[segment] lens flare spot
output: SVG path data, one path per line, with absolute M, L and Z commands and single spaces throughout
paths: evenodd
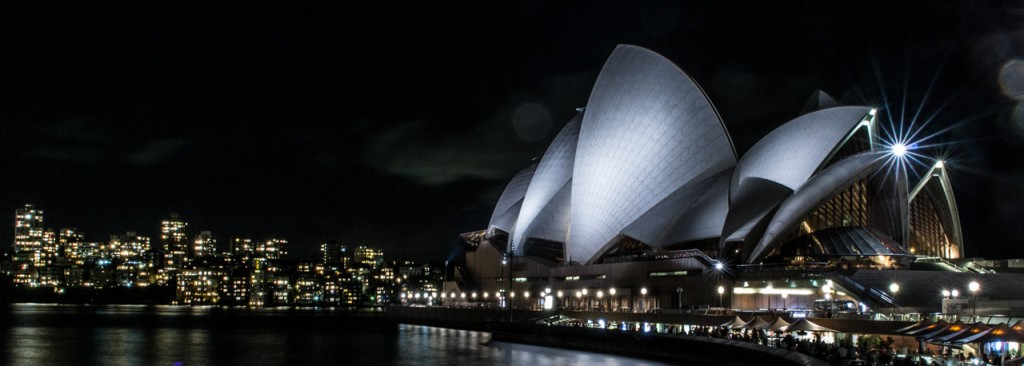
M 901 157 L 905 155 L 907 151 L 907 147 L 905 144 L 901 143 L 896 143 L 891 146 L 891 150 L 894 156 Z

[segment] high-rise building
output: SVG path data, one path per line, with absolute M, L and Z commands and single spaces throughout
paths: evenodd
M 161 230 L 161 243 L 165 251 L 165 260 L 164 265 L 169 270 L 175 270 L 183 268 L 188 264 L 190 251 L 190 246 L 188 242 L 187 229 L 188 224 L 180 219 L 177 213 L 172 213 L 169 219 L 162 221 Z
M 334 240 L 329 240 L 321 243 L 321 251 L 323 263 L 334 266 L 341 265 L 343 255 L 347 254 L 347 247 Z
M 220 294 L 219 290 L 222 280 L 227 276 L 222 270 L 197 266 L 196 268 L 184 269 L 177 274 L 177 298 L 180 304 L 217 304 L 220 300 Z
M 203 231 L 195 237 L 193 251 L 196 257 L 212 256 L 216 254 L 216 240 L 210 231 Z
M 271 260 L 276 260 L 286 256 L 287 252 L 288 241 L 284 239 L 274 238 L 269 238 L 259 243 L 256 248 L 256 254 Z
M 37 209 L 31 204 L 27 204 L 21 209 L 16 210 L 14 252 L 14 262 L 23 263 L 30 263 L 36 266 L 41 266 L 45 264 L 42 252 L 44 231 L 43 224 L 44 214 L 43 210 Z
M 110 239 L 109 246 L 110 255 L 114 258 L 129 259 L 142 259 L 146 251 L 150 250 L 151 246 L 151 242 L 149 237 L 142 236 L 138 235 L 134 232 L 128 232 L 124 235 L 112 235 Z
M 82 244 L 85 242 L 84 233 L 74 228 L 65 228 L 60 230 L 58 239 L 61 255 L 69 259 L 72 264 L 83 265 L 85 264 L 84 257 L 80 256 Z
M 223 277 L 220 283 L 221 304 L 243 305 L 248 303 L 249 298 L 250 282 L 251 280 L 249 271 L 243 268 L 239 268 L 229 272 Z
M 239 259 L 244 263 L 247 263 L 251 260 L 255 253 L 256 245 L 250 238 L 234 237 L 231 242 L 230 249 L 232 256 Z
M 250 280 L 249 300 L 248 302 L 249 306 L 262 306 L 268 303 L 269 287 L 267 285 L 268 278 L 267 261 L 265 258 L 253 258 L 252 268 Z
M 383 263 L 383 254 L 382 250 L 365 246 L 358 246 L 355 251 L 354 255 L 354 259 L 357 265 L 372 268 L 377 268 Z
M 45 266 L 52 265 L 60 254 L 61 250 L 59 245 L 57 233 L 52 230 L 44 229 L 41 242 L 41 263 L 38 265 Z

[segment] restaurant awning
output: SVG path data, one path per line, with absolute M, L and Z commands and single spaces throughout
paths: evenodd
M 724 327 L 726 327 L 732 329 L 740 329 L 744 327 L 744 326 L 747 322 L 743 320 L 739 316 L 735 316 L 731 321 L 724 323 L 719 326 Z
M 930 341 L 937 343 L 950 344 L 960 343 L 959 340 L 965 338 L 970 337 L 990 329 L 992 327 L 980 322 L 976 322 L 976 323 L 958 331 L 941 337 L 936 338 Z
M 945 336 L 954 333 L 958 332 L 961 330 L 965 329 L 970 326 L 960 321 L 954 323 L 950 323 L 943 327 L 935 328 L 930 331 L 923 332 L 916 335 L 916 338 L 921 339 L 930 340 Z
M 772 322 L 766 325 L 762 329 L 774 331 L 779 331 L 789 325 L 791 324 L 780 317 L 776 317 Z
M 973 336 L 964 338 L 959 340 L 958 343 L 979 343 L 981 344 L 997 342 L 1016 342 L 1020 343 L 1024 342 L 1024 333 L 1022 333 L 1013 329 L 1004 323 L 1001 323 L 988 330 L 977 334 Z
M 915 335 L 926 334 L 934 331 L 940 329 L 947 327 L 949 323 L 943 320 L 940 320 L 927 326 L 909 330 L 902 333 L 902 334 L 907 335 Z
M 743 328 L 748 329 L 764 329 L 763 326 L 764 326 L 770 323 L 758 316 L 754 316 L 750 321 L 743 325 Z
M 929 326 L 935 323 L 930 320 L 931 319 L 925 319 L 911 325 L 901 328 L 894 330 L 895 333 L 903 334 L 905 332 L 922 328 Z
M 810 321 L 805 318 L 803 318 L 796 321 L 790 325 L 784 328 L 783 330 L 789 332 L 805 331 L 816 332 L 838 332 L 836 330 L 819 325 Z

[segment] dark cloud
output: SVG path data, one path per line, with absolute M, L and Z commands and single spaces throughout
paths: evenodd
M 525 103 L 517 107 L 513 115 L 512 122 L 517 137 L 524 141 L 531 142 L 537 141 L 549 135 L 552 123 L 550 111 L 544 105 L 537 103 Z
M 401 123 L 389 129 L 370 142 L 366 151 L 368 163 L 387 173 L 413 178 L 424 185 L 445 184 L 468 178 L 497 180 L 506 178 L 511 172 L 527 163 L 532 154 L 523 150 L 523 142 L 514 138 L 516 134 L 509 120 L 502 118 L 494 118 L 486 121 L 470 131 L 441 133 L 435 130 L 436 122 L 420 120 Z
M 133 164 L 156 164 L 162 162 L 173 154 L 183 149 L 191 144 L 190 140 L 178 138 L 166 138 L 147 143 L 137 151 L 127 156 L 126 161 Z
M 63 121 L 43 128 L 43 132 L 51 137 L 61 139 L 66 141 L 81 142 L 97 145 L 108 143 L 113 140 L 113 136 L 106 130 L 102 127 L 94 123 L 92 119 L 80 116 Z
M 575 112 L 575 108 L 566 108 L 565 105 L 584 105 L 589 89 L 588 83 L 592 83 L 593 77 L 581 72 L 547 77 L 535 82 L 537 92 L 520 91 L 507 96 L 490 115 L 466 130 L 452 130 L 444 121 L 424 119 L 411 120 L 396 124 L 376 135 L 365 144 L 364 154 L 367 163 L 387 173 L 412 178 L 422 184 L 434 185 L 450 183 L 465 179 L 504 180 L 542 154 L 547 144 L 554 135 Z M 562 106 L 554 110 L 549 105 Z
M 27 157 L 46 160 L 76 163 L 98 163 L 104 155 L 102 151 L 90 148 L 77 148 L 65 146 L 43 146 L 31 148 L 23 153 Z

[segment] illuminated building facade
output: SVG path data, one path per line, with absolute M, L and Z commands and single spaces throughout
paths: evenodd
M 165 268 L 172 271 L 187 267 L 190 258 L 191 246 L 188 239 L 187 230 L 188 224 L 180 219 L 178 213 L 172 213 L 169 219 L 161 221 L 161 243 L 165 252 Z
M 57 232 L 48 229 L 43 231 L 43 234 L 41 240 L 41 256 L 40 254 L 41 261 L 40 266 L 51 266 L 59 257 L 63 256 L 62 249 L 59 244 Z
M 380 249 L 359 245 L 354 252 L 354 259 L 357 265 L 369 268 L 378 268 L 383 262 L 383 253 Z
M 216 255 L 216 240 L 210 231 L 202 231 L 194 238 L 194 243 L 193 250 L 195 257 L 203 257 Z
M 294 286 L 294 290 L 295 294 L 293 303 L 299 305 L 316 305 L 320 304 L 323 297 L 323 285 L 320 277 L 312 273 L 300 273 L 296 278 Z
M 177 275 L 177 297 L 182 304 L 217 304 L 220 300 L 220 289 L 222 281 L 226 274 L 222 271 L 209 268 L 198 267 L 182 270 Z
M 466 246 L 466 271 L 471 279 L 446 281 L 447 300 L 459 301 L 464 293 L 502 294 L 534 292 L 548 287 L 562 291 L 563 303 L 586 307 L 631 308 L 671 307 L 726 302 L 719 298 L 718 286 L 730 292 L 729 301 L 744 302 L 753 297 L 735 281 L 762 286 L 754 294 L 780 295 L 791 290 L 779 290 L 766 273 L 755 269 L 766 263 L 796 270 L 795 275 L 812 265 L 828 268 L 908 269 L 920 256 L 932 256 L 941 261 L 959 259 L 963 254 L 963 242 L 951 186 L 941 160 L 911 192 L 906 172 L 897 170 L 903 155 L 881 141 L 874 107 L 842 106 L 825 94 L 817 91 L 800 115 L 774 129 L 741 156 L 735 150 L 727 129 L 710 100 L 692 78 L 662 56 L 637 46 L 618 46 L 609 57 L 594 86 L 586 107 L 562 128 L 540 160 L 531 164 L 512 177 L 497 202 L 486 229 L 462 235 Z M 786 283 L 807 298 L 825 295 L 807 281 Z M 878 306 L 894 306 L 895 300 L 882 294 L 868 299 Z
M 257 243 L 255 254 L 262 257 L 273 260 L 280 259 L 288 255 L 288 240 L 277 238 L 270 238 Z
M 144 257 L 146 252 L 151 250 L 151 238 L 139 235 L 134 232 L 128 232 L 123 235 L 112 235 L 108 246 L 112 257 L 117 259 L 141 261 Z
M 256 245 L 251 238 L 247 238 L 236 237 L 232 239 L 230 251 L 233 256 L 243 263 L 247 263 L 254 257 L 256 250 Z
M 345 263 L 351 260 L 351 256 L 348 251 L 346 246 L 334 240 L 329 240 L 322 243 L 320 248 L 322 260 L 322 262 L 329 266 L 338 267 L 346 266 L 350 263 Z
M 32 204 L 27 204 L 22 208 L 15 211 L 15 229 L 14 252 L 13 261 L 17 263 L 29 263 L 35 266 L 43 266 L 45 262 L 42 251 L 44 233 L 45 229 L 43 228 L 44 216 L 43 210 L 37 209 Z
M 85 240 L 84 233 L 74 228 L 65 228 L 60 231 L 58 240 L 65 256 L 71 263 L 78 265 L 85 265 L 85 257 L 81 255 L 81 248 Z
M 249 293 L 251 286 L 251 279 L 249 271 L 242 268 L 238 268 L 225 274 L 220 281 L 221 304 L 238 305 L 246 305 L 249 300 Z

